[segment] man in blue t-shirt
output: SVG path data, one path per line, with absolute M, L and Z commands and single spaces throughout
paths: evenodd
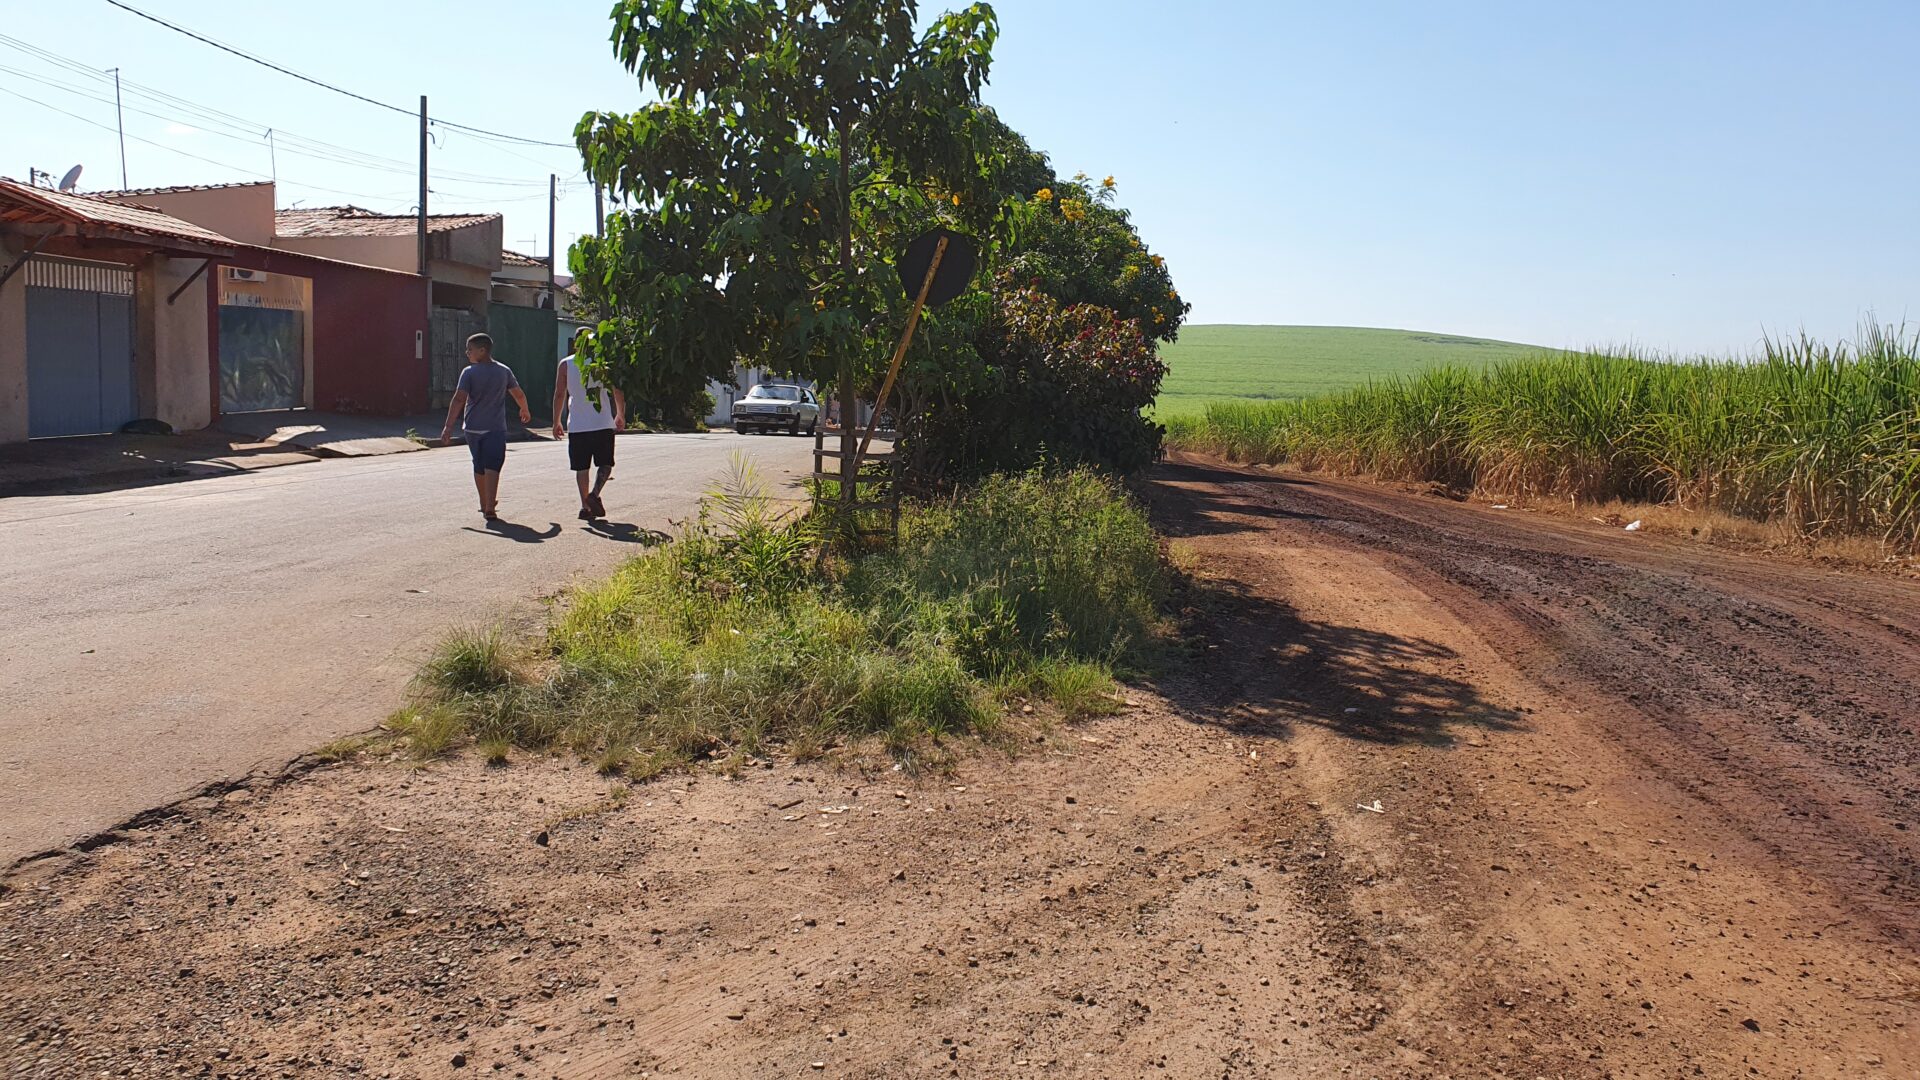
M 530 422 L 529 404 L 511 369 L 493 359 L 491 337 L 483 333 L 470 336 L 465 347 L 469 364 L 460 374 L 441 436 L 441 445 L 449 445 L 455 420 L 461 418 L 472 460 L 481 513 L 490 522 L 499 520 L 496 510 L 499 479 L 505 460 L 507 435 L 506 400 L 510 395 L 518 407 L 521 424 Z

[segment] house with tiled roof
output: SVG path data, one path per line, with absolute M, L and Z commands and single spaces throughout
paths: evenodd
M 418 273 L 420 264 L 418 215 L 384 214 L 354 206 L 282 209 L 275 212 L 273 226 L 276 247 Z M 427 267 L 435 286 L 434 304 L 482 310 L 490 297 L 492 274 L 502 267 L 503 218 L 496 214 L 430 214 L 427 219 Z
M 526 307 L 551 309 L 555 307 L 552 291 L 555 287 L 547 259 L 504 249 L 501 253 L 502 265 L 493 275 L 493 295 L 496 302 Z
M 390 214 L 351 205 L 320 207 L 277 208 L 273 183 L 261 183 L 142 190 L 108 195 L 148 203 L 189 220 L 222 223 L 230 234 L 278 251 L 418 276 L 423 268 L 417 214 Z M 428 215 L 425 266 L 431 296 L 421 309 L 431 319 L 421 332 L 429 372 L 426 402 L 436 408 L 449 400 L 463 360 L 465 337 L 488 330 L 494 272 L 502 267 L 503 218 L 497 213 Z
M 301 408 L 407 415 L 446 405 L 462 366 L 467 335 L 489 331 L 535 401 L 545 402 L 566 326 L 558 316 L 547 260 L 503 251 L 501 214 L 432 214 L 423 241 L 417 215 L 384 213 L 357 206 L 279 208 L 273 182 L 167 186 L 84 194 L 0 181 L 0 275 L 0 335 L 0 441 L 113 431 L 131 420 L 158 419 L 180 429 L 206 426 L 226 414 Z
M 0 442 L 112 432 L 133 421 L 159 421 L 180 430 L 204 427 L 231 413 L 307 408 L 407 415 L 429 408 L 429 282 L 415 273 L 277 247 L 272 184 L 186 186 L 79 195 L 0 179 Z
M 237 242 L 215 231 L 154 210 L 0 179 L 0 443 L 113 430 L 145 416 L 185 426 L 204 426 L 208 418 L 207 289 L 204 270 L 215 260 L 235 254 Z

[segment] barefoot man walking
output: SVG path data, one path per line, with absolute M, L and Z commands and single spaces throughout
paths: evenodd
M 506 455 L 507 427 L 505 404 L 509 394 L 518 406 L 521 424 L 531 421 L 527 400 L 512 371 L 492 358 L 492 339 L 486 334 L 473 334 L 466 343 L 469 366 L 461 371 L 440 440 L 442 446 L 450 444 L 453 425 L 464 409 L 463 428 L 472 459 L 481 512 L 488 522 L 497 521 L 497 500 L 499 481 Z
M 600 382 L 586 380 L 579 367 L 577 351 L 591 331 L 582 328 L 573 339 L 575 353 L 560 361 L 557 371 L 553 407 L 553 437 L 568 439 L 569 466 L 575 473 L 581 501 L 580 520 L 605 519 L 606 511 L 600 495 L 613 469 L 616 432 L 624 428 L 626 399 L 620 390 L 605 388 Z M 589 488 L 588 466 L 596 467 L 595 479 Z

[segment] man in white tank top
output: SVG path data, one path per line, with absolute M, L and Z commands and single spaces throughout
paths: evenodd
M 555 383 L 553 437 L 567 439 L 570 468 L 574 471 L 581 500 L 580 519 L 590 521 L 607 517 L 600 495 L 613 469 L 616 432 L 625 427 L 625 399 L 621 391 L 583 378 L 576 359 L 578 348 L 591 332 L 583 328 L 573 338 L 575 352 L 559 362 Z M 588 472 L 590 466 L 595 468 L 595 476 L 590 486 Z

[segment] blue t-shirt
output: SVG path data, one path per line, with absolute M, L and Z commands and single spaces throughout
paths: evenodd
M 463 424 L 464 431 L 471 433 L 507 432 L 506 405 L 508 391 L 520 386 L 511 369 L 494 359 L 481 363 L 469 363 L 458 376 L 457 389 L 467 394 Z

